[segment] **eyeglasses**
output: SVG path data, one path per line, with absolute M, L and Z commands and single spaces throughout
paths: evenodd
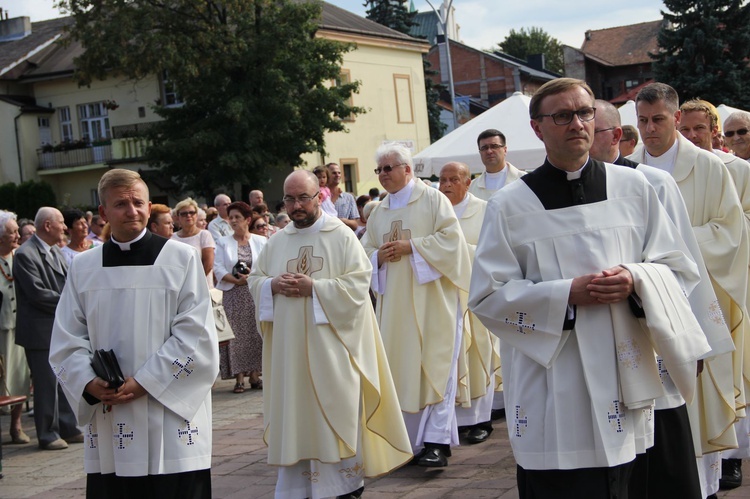
M 575 111 L 562 111 L 557 113 L 547 114 L 538 114 L 536 119 L 546 117 L 552 117 L 555 124 L 561 126 L 570 124 L 576 115 L 583 122 L 589 122 L 595 118 L 596 108 L 592 107 L 586 107 Z
M 747 132 L 750 131 L 746 128 L 745 128 L 734 131 L 725 131 L 724 133 L 725 137 L 729 138 L 734 137 L 735 133 L 739 136 L 744 136 L 749 133 Z
M 198 215 L 196 211 L 182 211 L 184 212 L 180 212 L 177 214 L 181 217 L 186 217 L 190 216 L 190 217 Z
M 610 128 L 600 129 L 595 129 L 594 133 L 596 134 L 597 133 L 614 130 L 617 127 L 608 127 Z
M 320 190 L 311 196 L 304 194 L 298 197 L 288 196 L 284 196 L 282 199 L 285 204 L 292 206 L 298 202 L 303 205 L 307 204 L 313 199 L 318 196 Z
M 479 151 L 482 152 L 486 152 L 489 150 L 497 150 L 503 147 L 505 147 L 505 144 L 498 144 L 494 143 L 492 144 L 486 144 L 480 147 L 479 146 Z
M 381 167 L 374 168 L 374 172 L 379 175 L 383 172 L 388 173 L 392 172 L 393 169 L 396 168 L 407 165 L 405 164 L 407 163 L 400 163 L 402 164 L 390 165 L 385 165 Z
M 256 230 L 259 230 L 264 229 L 268 227 L 268 224 L 262 223 L 254 226 L 255 231 Z

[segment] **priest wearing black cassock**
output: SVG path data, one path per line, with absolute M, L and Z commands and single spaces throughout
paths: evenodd
M 634 292 L 634 278 L 643 263 L 651 264 L 679 289 L 692 290 L 700 276 L 651 186 L 641 174 L 588 158 L 594 135 L 594 94 L 584 81 L 561 77 L 540 87 L 530 104 L 531 127 L 544 144 L 548 158 L 543 165 L 497 193 L 489 202 L 475 256 L 468 306 L 500 341 L 509 437 L 518 466 L 517 477 L 520 498 L 628 497 L 628 483 L 636 453 L 649 444 L 645 427 L 650 404 L 631 407 L 621 400 L 620 375 L 624 360 L 631 366 L 654 367 L 653 352 L 615 343 L 615 335 L 639 325 L 630 311 L 629 299 Z M 659 384 L 658 373 L 648 381 L 651 387 Z
M 99 184 L 100 214 L 112 227 L 112 240 L 77 257 L 72 264 L 56 317 L 50 352 L 50 362 L 84 432 L 86 442 L 84 464 L 87 474 L 87 497 L 161 497 L 206 498 L 211 496 L 210 468 L 212 427 L 211 404 L 211 387 L 218 373 L 218 345 L 210 301 L 199 254 L 189 246 L 165 239 L 146 230 L 151 205 L 147 186 L 135 171 L 114 169 L 104 174 Z M 90 365 L 93 352 L 100 349 L 113 350 L 125 377 L 125 383 L 115 390 L 96 375 Z

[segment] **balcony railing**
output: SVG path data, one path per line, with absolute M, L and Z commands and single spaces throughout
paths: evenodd
M 100 145 L 90 147 L 61 151 L 49 152 L 45 152 L 41 149 L 37 150 L 39 170 L 47 170 L 107 163 L 112 159 L 112 145 Z

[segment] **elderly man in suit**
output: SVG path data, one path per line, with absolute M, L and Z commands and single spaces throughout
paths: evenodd
M 34 382 L 34 416 L 39 446 L 45 450 L 58 450 L 67 448 L 69 443 L 83 443 L 83 436 L 76 426 L 75 416 L 61 390 L 57 385 L 56 378 L 48 362 L 51 335 L 57 305 L 65 283 L 68 269 L 65 260 L 57 246 L 66 228 L 60 211 L 51 207 L 41 207 L 35 217 L 36 234 L 18 249 L 14 257 L 13 276 L 16 284 L 17 310 L 17 328 L 16 343 L 24 348 Z

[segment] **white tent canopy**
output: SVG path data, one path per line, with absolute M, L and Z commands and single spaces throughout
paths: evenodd
M 731 113 L 738 112 L 743 110 L 736 108 L 728 106 L 724 104 L 720 104 L 722 105 L 717 106 L 717 111 L 719 115 L 721 122 L 721 128 L 723 131 L 723 124 Z
M 477 145 L 477 136 L 486 129 L 498 129 L 506 136 L 508 150 L 506 160 L 522 170 L 531 170 L 543 164 L 546 155 L 543 143 L 537 138 L 529 124 L 529 97 L 517 92 L 510 97 L 481 114 L 429 146 L 414 156 L 415 176 L 428 178 L 439 173 L 442 166 L 451 161 L 459 161 L 468 165 L 472 173 L 479 173 L 484 171 Z

